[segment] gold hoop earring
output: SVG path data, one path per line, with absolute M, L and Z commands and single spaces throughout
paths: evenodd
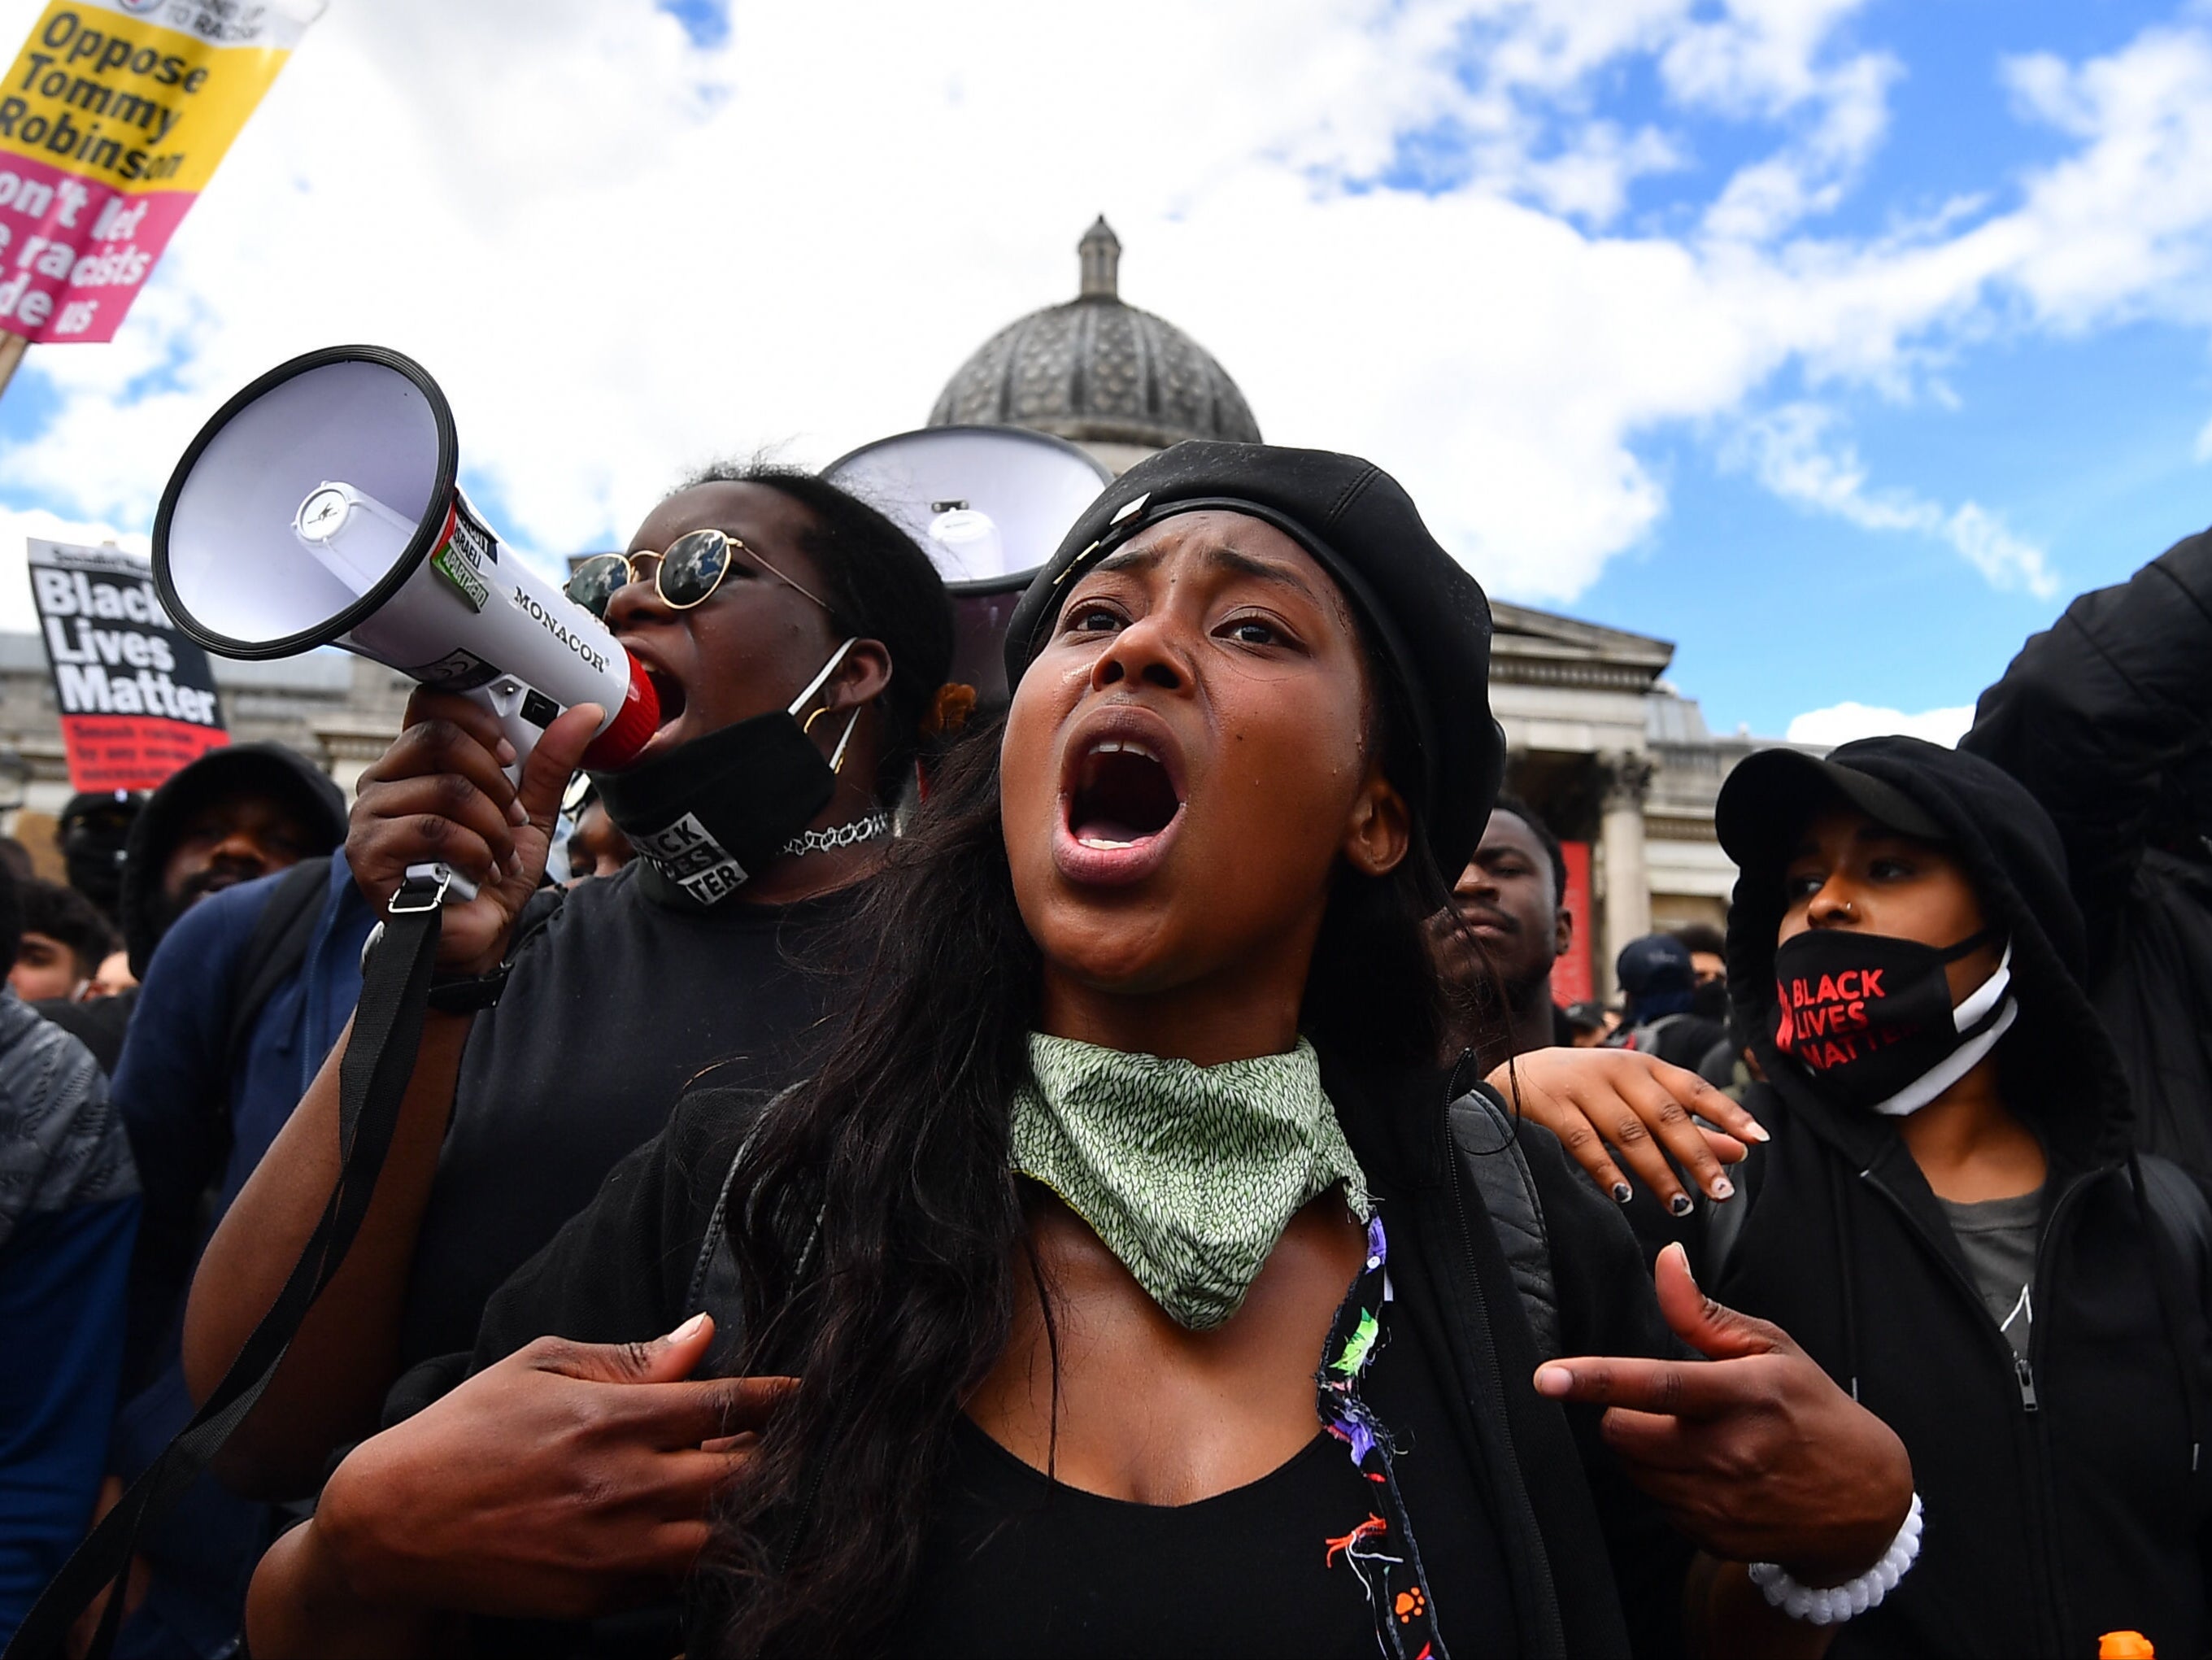
M 824 714 L 830 712 L 826 705 L 811 714 L 802 726 L 802 731 L 804 734 L 811 737 L 812 725 Z

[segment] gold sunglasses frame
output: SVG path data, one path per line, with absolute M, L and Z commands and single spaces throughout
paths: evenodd
M 672 547 L 690 537 L 710 534 L 722 538 L 728 558 L 708 589 L 696 599 L 686 602 L 675 601 L 661 588 L 660 579 L 665 566 L 666 550 L 599 555 L 592 557 L 620 560 L 628 580 L 608 592 L 609 603 L 622 587 L 645 580 L 638 568 L 637 561 L 653 559 L 652 587 L 659 601 L 671 609 L 683 612 L 702 605 L 717 593 L 735 562 L 734 553 L 745 552 L 770 575 L 834 617 L 836 610 L 826 601 L 782 571 L 739 537 L 711 526 L 678 536 Z M 605 612 L 598 613 L 603 622 Z

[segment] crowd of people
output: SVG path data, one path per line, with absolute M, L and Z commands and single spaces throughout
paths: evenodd
M 2027 643 L 1955 751 L 1902 738 L 1752 754 L 1723 784 L 1716 828 L 1741 873 L 1728 917 L 1622 944 L 1614 1006 L 1560 1005 L 1554 971 L 1577 944 L 1559 840 L 1516 795 L 1488 700 L 1489 605 L 1388 473 L 1353 456 L 1193 442 L 1146 459 L 1104 488 L 1006 620 L 1005 708 L 952 684 L 953 613 L 926 555 L 877 508 L 804 471 L 720 467 L 690 479 L 570 585 L 653 679 L 664 722 L 634 765 L 580 774 L 600 711 L 567 710 L 520 757 L 480 703 L 424 689 L 349 802 L 307 761 L 271 744 L 213 751 L 145 798 L 80 798 L 64 817 L 64 887 L 0 848 L 0 1634 L 225 1381 L 351 1181 L 358 1230 L 209 1468 L 134 1528 L 131 1565 L 56 1650 L 192 1660 L 398 1655 L 1556 1656 L 2199 1655 L 2212 1648 L 2212 1473 L 2203 1456 L 2212 1337 L 2212 538 L 2190 539 Z M 371 1037 L 362 991 L 409 868 L 438 860 L 477 887 L 441 909 L 426 1007 Z M 365 1177 L 351 1158 L 349 1077 L 395 1079 L 390 1148 Z

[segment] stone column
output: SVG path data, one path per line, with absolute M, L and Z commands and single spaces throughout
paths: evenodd
M 1624 945 L 1651 931 L 1651 912 L 1645 848 L 1644 804 L 1656 766 L 1648 756 L 1633 751 L 1600 757 L 1600 775 L 1602 785 L 1600 849 L 1601 861 L 1603 938 L 1595 966 L 1603 997 L 1611 998 L 1618 990 L 1613 964 Z

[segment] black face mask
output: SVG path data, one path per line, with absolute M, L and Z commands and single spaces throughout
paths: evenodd
M 841 663 L 854 642 L 846 642 L 791 706 L 723 727 L 622 771 L 593 775 L 610 818 L 631 842 L 647 868 L 641 874 L 664 899 L 678 895 L 702 908 L 725 900 L 780 853 L 830 801 L 837 774 L 808 737 L 795 716 Z
M 1954 1008 L 1944 970 L 1992 939 L 1994 930 L 1983 930 L 1945 951 L 1909 939 L 1834 928 L 1808 929 L 1781 945 L 1774 958 L 1780 1013 L 1775 1043 L 1804 1067 L 1815 1089 L 1839 1104 L 1901 1117 L 1924 1106 L 1977 1064 L 2014 1022 L 2018 1006 L 2008 995 L 2009 948 L 1991 978 Z
M 1702 982 L 1693 988 L 1689 1012 L 1698 1018 L 1725 1024 L 1729 1012 L 1728 989 L 1724 978 Z

